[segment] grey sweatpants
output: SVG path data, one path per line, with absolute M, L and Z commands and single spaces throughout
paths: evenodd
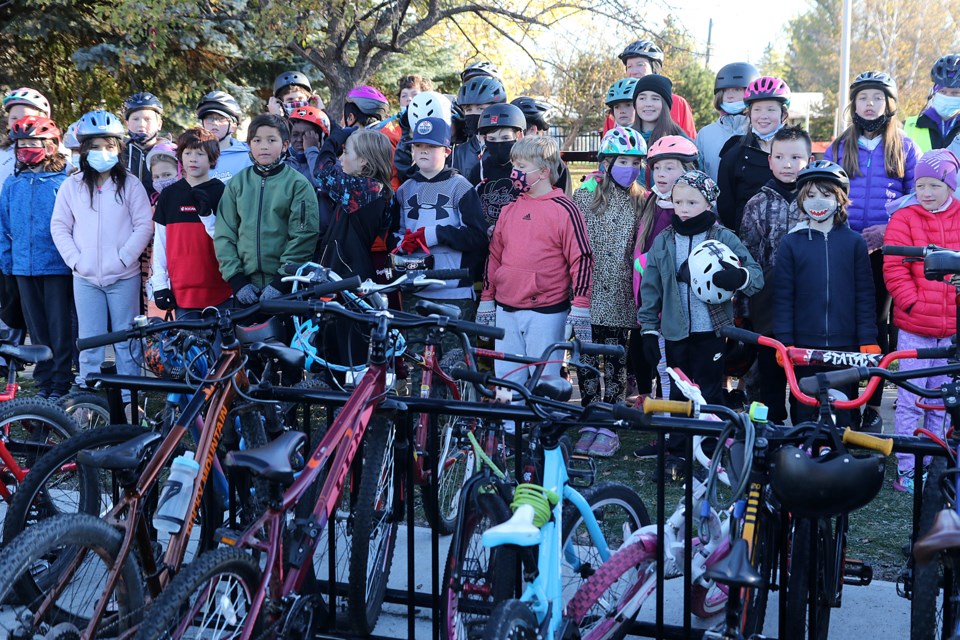
M 140 308 L 140 276 L 136 275 L 104 287 L 99 286 L 81 277 L 74 276 L 74 296 L 78 320 L 78 338 L 84 338 L 102 334 L 108 332 L 108 322 L 112 331 L 129 329 Z M 124 375 L 140 375 L 140 349 L 138 341 L 123 341 L 114 345 L 118 373 Z M 89 373 L 98 373 L 106 350 L 101 347 L 81 351 L 79 357 L 79 374 L 76 382 L 82 385 Z M 124 399 L 129 400 L 129 393 L 124 391 Z
M 506 311 L 497 305 L 496 316 L 496 326 L 505 330 L 504 339 L 496 341 L 496 350 L 505 353 L 539 357 L 550 344 L 564 340 L 567 312 L 546 314 L 528 310 Z M 515 363 L 498 360 L 494 362 L 496 377 L 503 377 L 523 383 L 533 374 L 533 367 L 521 368 L 509 376 L 507 374 L 523 366 Z M 545 368 L 542 375 L 559 376 L 564 354 L 561 350 L 550 355 L 550 363 Z

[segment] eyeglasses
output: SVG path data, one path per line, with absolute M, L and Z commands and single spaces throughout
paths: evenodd
M 227 125 L 231 123 L 231 119 L 225 116 L 217 114 L 210 114 L 204 116 L 201 121 L 202 124 L 210 126 L 216 126 Z

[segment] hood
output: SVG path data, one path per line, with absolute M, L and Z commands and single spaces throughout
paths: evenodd
M 239 141 L 233 138 L 231 145 L 228 149 L 221 149 L 220 154 L 222 156 L 237 154 L 247 154 L 249 151 L 249 146 L 245 143 Z

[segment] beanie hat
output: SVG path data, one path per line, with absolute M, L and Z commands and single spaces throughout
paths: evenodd
M 956 191 L 958 184 L 958 170 L 960 170 L 960 161 L 954 153 L 945 149 L 936 149 L 924 153 L 917 162 L 914 175 L 915 180 L 924 177 L 930 177 L 945 183 L 951 191 Z
M 416 125 L 412 135 L 411 144 L 419 143 L 450 148 L 451 144 L 451 131 L 450 127 L 443 119 L 435 117 L 427 117 L 419 120 Z
M 684 173 L 676 182 L 674 186 L 683 184 L 699 191 L 711 207 L 715 207 L 720 191 L 716 183 L 710 176 L 703 172 L 698 170 L 691 170 Z
M 652 91 L 660 95 L 668 108 L 672 108 L 673 103 L 672 90 L 672 81 L 665 76 L 654 74 L 649 74 L 637 80 L 634 90 L 633 99 L 635 101 L 640 92 L 647 91 Z

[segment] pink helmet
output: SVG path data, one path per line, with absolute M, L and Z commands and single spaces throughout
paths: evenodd
M 16 105 L 24 105 L 41 111 L 47 118 L 51 118 L 52 112 L 49 102 L 46 97 L 36 90 L 29 88 L 19 88 L 10 92 L 3 97 L 2 104 L 3 108 L 8 111 L 12 107 Z
M 382 120 L 387 115 L 389 108 L 389 101 L 380 91 L 373 87 L 369 86 L 356 86 L 347 93 L 346 102 L 355 104 L 365 115 L 376 116 Z
M 762 76 L 749 84 L 745 91 L 743 100 L 748 104 L 762 100 L 775 100 L 789 107 L 791 91 L 786 82 L 781 79 L 770 76 Z
M 685 162 L 698 163 L 699 153 L 695 144 L 686 137 L 677 135 L 662 136 L 649 147 L 647 154 L 647 163 L 651 167 L 656 161 L 670 159 L 675 159 Z

